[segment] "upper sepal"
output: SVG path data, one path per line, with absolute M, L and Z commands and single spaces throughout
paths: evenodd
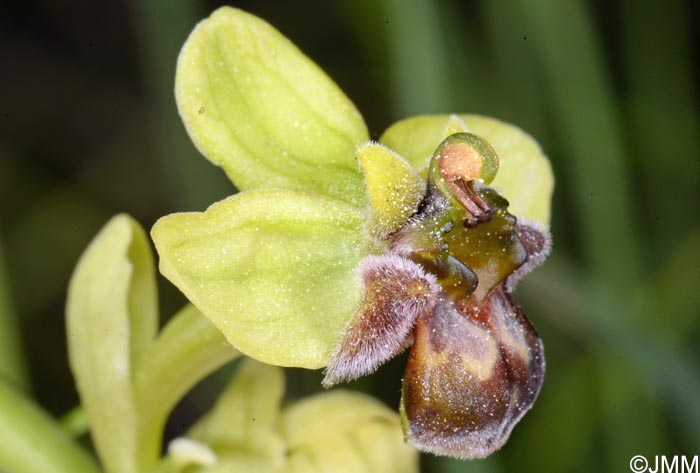
M 191 138 L 199 150 L 213 163 L 222 167 L 233 182 L 241 190 L 260 188 L 282 188 L 308 191 L 336 198 L 360 207 L 366 204 L 365 191 L 355 156 L 355 147 L 369 138 L 363 119 L 352 103 L 325 73 L 272 26 L 259 18 L 234 8 L 221 7 L 196 27 L 183 47 L 177 63 L 175 90 L 179 111 Z

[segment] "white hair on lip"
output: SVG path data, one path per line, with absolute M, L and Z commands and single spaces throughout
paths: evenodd
M 525 247 L 527 253 L 527 257 L 525 261 L 519 268 L 509 275 L 505 282 L 505 287 L 508 292 L 512 292 L 519 281 L 524 276 L 543 263 L 551 251 L 552 245 L 552 238 L 549 228 L 541 223 L 520 218 L 518 218 L 516 229 L 516 233 Z
M 379 366 L 405 349 L 410 342 L 412 329 L 420 316 L 432 310 L 439 287 L 434 276 L 426 272 L 421 266 L 405 257 L 395 254 L 379 256 L 369 256 L 360 263 L 359 272 L 364 288 L 364 298 L 360 308 L 353 318 L 337 348 L 334 357 L 326 369 L 323 383 L 326 387 L 374 372 Z

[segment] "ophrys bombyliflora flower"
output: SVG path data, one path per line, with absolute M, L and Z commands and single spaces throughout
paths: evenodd
M 199 213 L 173 214 L 160 220 L 153 229 L 161 270 L 244 354 L 271 364 L 327 369 L 326 384 L 369 373 L 412 343 L 405 379 L 402 408 L 408 439 L 421 449 L 464 458 L 485 456 L 504 443 L 512 427 L 533 403 L 541 383 L 544 365 L 540 340 L 510 294 L 514 283 L 531 267 L 543 260 L 549 246 L 546 228 L 553 179 L 547 161 L 533 140 L 516 128 L 493 119 L 473 115 L 416 117 L 397 123 L 373 144 L 358 111 L 326 75 L 266 22 L 238 10 L 224 7 L 196 27 L 179 58 L 176 91 L 178 104 L 189 133 L 201 152 L 225 171 L 241 192 Z

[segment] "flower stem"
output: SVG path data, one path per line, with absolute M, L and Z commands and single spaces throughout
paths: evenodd
M 22 349 L 18 323 L 11 299 L 4 254 L 0 245 L 0 375 L 26 391 L 30 391 L 30 384 Z
M 49 415 L 28 399 L 0 379 L 0 470 L 18 473 L 97 473 L 99 470 L 94 460 L 83 450 L 74 443 L 70 437 Z
M 168 416 L 179 400 L 198 382 L 216 369 L 240 355 L 225 339 L 219 330 L 194 307 L 189 305 L 184 308 L 168 323 L 154 343 L 150 346 L 139 364 L 135 380 L 135 392 L 140 414 L 139 451 L 139 464 L 142 471 L 150 471 L 157 462 L 160 454 L 163 429 Z

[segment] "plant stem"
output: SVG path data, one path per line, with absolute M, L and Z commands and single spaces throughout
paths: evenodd
M 30 389 L 26 366 L 20 341 L 21 339 L 15 312 L 11 301 L 9 285 L 9 279 L 6 273 L 4 254 L 0 245 L 0 375 L 22 389 L 26 391 Z
M 0 379 L 0 470 L 16 473 L 90 473 L 99 471 L 96 463 L 89 455 L 74 443 L 70 437 L 51 417 L 32 402 Z
M 225 339 L 219 330 L 194 307 L 189 304 L 172 318 L 155 341 L 146 351 L 137 370 L 135 381 L 135 393 L 140 414 L 139 451 L 139 463 L 141 471 L 150 471 L 157 462 L 160 455 L 163 429 L 168 416 L 179 400 L 198 382 L 216 369 L 240 355 Z

